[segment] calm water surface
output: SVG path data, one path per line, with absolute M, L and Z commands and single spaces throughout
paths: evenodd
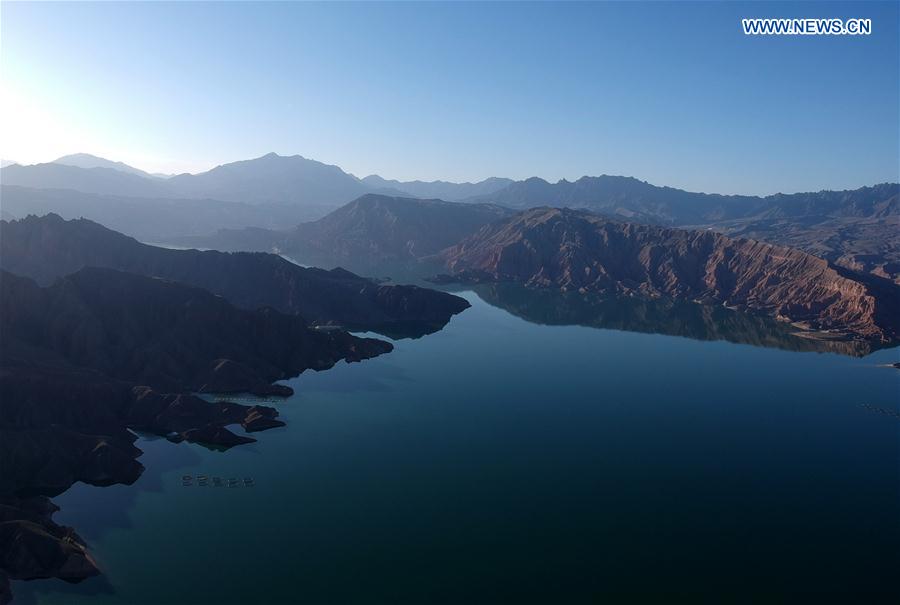
M 395 603 L 588 602 L 645 603 L 883 603 L 899 603 L 900 535 L 900 419 L 863 408 L 861 402 L 896 410 L 900 396 L 900 372 L 878 365 L 898 361 L 898 349 L 881 351 L 863 358 L 596 328 L 529 323 L 466 292 L 473 305 L 441 332 L 421 339 L 398 341 L 391 355 L 293 379 L 296 396 L 278 405 L 288 427 L 260 433 L 258 443 L 223 452 L 157 439 L 140 440 L 146 472 L 136 485 L 101 488 L 79 485 L 54 500 L 63 508 L 55 519 L 75 527 L 88 542 L 105 575 L 72 586 L 58 580 L 14 584 L 18 603 L 58 604 Z M 182 487 L 183 474 L 255 479 L 253 488 Z

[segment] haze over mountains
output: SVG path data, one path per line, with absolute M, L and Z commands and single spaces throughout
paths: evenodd
M 7 167 L 2 170 L 2 213 L 4 219 L 55 212 L 66 218 L 86 217 L 146 241 L 163 241 L 209 234 L 221 230 L 249 229 L 245 234 L 227 233 L 200 246 L 269 250 L 281 236 L 269 236 L 258 229 L 285 230 L 292 225 L 313 221 L 366 193 L 487 203 L 518 209 L 544 205 L 583 208 L 602 215 L 653 224 L 714 228 L 727 234 L 747 236 L 799 248 L 840 265 L 900 282 L 900 245 L 895 236 L 900 226 L 897 184 L 884 184 L 841 192 L 821 192 L 757 197 L 694 193 L 650 184 L 630 177 L 601 176 L 551 183 L 535 177 L 522 181 L 494 178 L 475 184 L 387 180 L 373 174 L 361 180 L 335 167 L 297 156 L 267 155 L 257 159 L 227 164 L 198 175 L 179 175 L 170 179 L 155 178 L 127 165 L 78 153 L 49 164 Z M 233 247 L 234 241 L 251 242 L 251 247 Z
M 866 277 L 795 249 L 744 239 L 732 239 L 708 230 L 690 230 L 610 220 L 583 210 L 540 208 L 518 212 L 491 204 L 465 204 L 368 194 L 322 219 L 285 232 L 242 230 L 230 233 L 235 248 L 275 248 L 325 266 L 348 266 L 374 274 L 422 277 L 448 271 L 459 282 L 518 282 L 530 287 L 613 295 L 623 294 L 711 302 L 787 320 L 809 329 L 830 331 L 832 335 L 888 342 L 898 338 L 899 286 L 876 276 Z M 416 287 L 379 285 L 343 270 L 304 269 L 272 254 L 165 249 L 148 246 L 86 220 L 69 221 L 50 215 L 0 224 L 1 268 L 47 283 L 86 266 L 97 266 L 161 277 L 209 289 L 248 309 L 266 305 L 284 312 L 300 314 L 312 321 L 401 333 L 412 328 L 415 336 L 437 329 L 466 305 L 454 297 Z
M 128 165 L 122 162 L 113 161 L 90 154 L 82 153 L 78 153 L 59 157 L 51 163 L 72 166 L 88 169 L 97 168 L 108 168 L 144 177 L 152 177 L 156 176 L 163 178 L 170 175 L 154 175 Z
M 454 315 L 469 306 L 464 300 L 448 294 L 414 286 L 379 284 L 341 269 L 331 271 L 301 267 L 275 255 L 260 253 L 224 253 L 215 251 L 177 250 L 149 246 L 85 219 L 67 221 L 53 214 L 42 217 L 32 217 L 12 222 L 0 221 L 0 268 L 33 279 L 40 285 L 50 285 L 57 279 L 86 267 L 101 267 L 175 281 L 202 288 L 223 296 L 237 306 L 248 309 L 270 307 L 284 313 L 300 315 L 310 323 L 336 325 L 408 336 L 420 336 L 440 328 Z
M 281 234 L 266 234 L 258 229 L 287 230 L 296 225 L 316 220 L 363 195 L 374 193 L 397 198 L 419 198 L 501 206 L 516 210 L 542 206 L 581 208 L 601 215 L 650 224 L 711 228 L 728 234 L 748 236 L 778 244 L 794 246 L 846 267 L 878 275 L 900 283 L 900 244 L 896 235 L 900 225 L 899 184 L 887 183 L 846 191 L 826 191 L 757 197 L 698 193 L 657 186 L 630 177 L 603 176 L 551 183 L 536 177 L 520 181 L 492 177 L 478 183 L 461 183 L 388 180 L 374 174 L 360 179 L 336 167 L 298 156 L 267 155 L 254 159 L 226 164 L 200 174 L 158 178 L 130 166 L 84 154 L 75 154 L 47 164 L 5 166 L 0 173 L 3 219 L 55 212 L 66 218 L 86 217 L 145 241 L 162 241 L 211 234 L 218 231 L 250 228 L 245 234 L 228 233 L 194 245 L 207 247 L 232 246 L 234 241 L 251 242 L 250 250 L 280 247 Z M 297 227 L 303 233 L 313 227 Z
M 226 251 L 276 251 L 307 264 L 331 268 L 340 266 L 366 275 L 419 278 L 432 272 L 426 265 L 427 259 L 475 232 L 484 225 L 513 214 L 512 210 L 492 204 L 462 204 L 437 200 L 422 200 L 373 194 L 367 194 L 315 221 L 302 223 L 289 230 L 244 229 L 223 230 L 209 237 L 177 238 L 171 241 L 180 245 L 210 248 Z
M 518 212 L 495 204 L 464 204 L 368 194 L 321 219 L 284 231 L 250 229 L 220 232 L 216 236 L 183 241 L 224 250 L 276 250 L 302 261 L 327 267 L 344 266 L 364 274 L 423 277 L 448 271 L 460 282 L 518 282 L 532 287 L 571 290 L 587 293 L 620 294 L 706 301 L 775 316 L 818 330 L 889 342 L 897 337 L 898 327 L 892 316 L 900 313 L 900 287 L 873 271 L 870 276 L 853 267 L 845 268 L 800 250 L 747 239 L 733 239 L 708 229 L 674 228 L 605 218 L 586 210 L 538 208 Z M 885 240 L 896 246 L 897 233 L 891 231 L 890 212 L 895 212 L 896 192 L 888 185 L 839 195 L 827 193 L 819 197 L 835 200 L 822 211 L 859 215 L 883 231 Z M 774 215 L 782 211 L 772 202 L 767 209 Z M 798 201 L 786 208 L 802 213 Z
M 207 234 L 222 229 L 237 229 L 247 227 L 277 229 L 315 219 L 319 214 L 304 206 L 284 204 L 261 204 L 255 205 L 206 199 L 162 198 L 94 194 L 68 189 L 42 189 L 9 185 L 2 185 L 2 198 L 3 218 L 8 220 L 18 217 L 56 213 L 68 219 L 84 217 L 97 221 L 112 229 L 122 232 L 147 242 L 156 242 L 174 238 Z
M 175 175 L 167 178 L 150 174 L 125 164 L 86 154 L 65 156 L 53 162 L 26 166 L 15 164 L 3 168 L 1 172 L 3 219 L 55 212 L 66 218 L 90 218 L 131 235 L 152 241 L 181 236 L 207 234 L 230 228 L 287 226 L 320 218 L 332 210 L 362 195 L 373 192 L 412 197 L 444 197 L 458 199 L 492 192 L 506 184 L 507 179 L 490 179 L 478 184 L 433 183 L 386 181 L 374 175 L 359 179 L 339 168 L 299 156 L 281 156 L 271 153 L 259 158 L 222 165 L 203 173 Z M 410 187 L 414 192 L 396 189 L 401 185 Z
M 395 284 L 429 277 L 475 288 L 481 296 L 532 320 L 730 340 L 803 351 L 831 351 L 855 356 L 897 342 L 900 335 L 900 185 L 884 184 L 847 191 L 752 197 L 685 192 L 624 177 L 584 177 L 576 181 L 488 179 L 478 183 L 392 181 L 373 175 L 359 179 L 337 167 L 296 156 L 267 155 L 193 175 L 159 176 L 83 153 L 50 163 L 1 169 L 0 294 L 3 336 L 0 346 L 0 456 L 15 472 L 0 474 L 0 554 L 0 597 L 8 578 L 59 577 L 74 580 L 98 573 L 80 538 L 51 520 L 52 504 L 46 499 L 79 481 L 100 485 L 134 482 L 142 470 L 129 428 L 228 448 L 254 439 L 225 428 L 239 423 L 248 432 L 281 426 L 275 408 L 205 401 L 191 392 L 287 393 L 290 388 L 272 382 L 308 369 L 327 369 L 340 360 L 357 361 L 392 351 L 391 343 L 351 335 L 344 330 L 377 332 L 395 338 L 417 338 L 440 329 L 470 305 L 465 299 L 434 289 Z M 147 245 L 129 236 L 207 249 L 173 249 Z
M 387 180 L 377 175 L 371 175 L 361 179 L 365 183 L 379 190 L 394 189 L 413 197 L 428 199 L 439 199 L 449 201 L 464 201 L 475 197 L 493 194 L 514 183 L 511 179 L 495 177 L 491 177 L 475 183 L 458 183 L 443 181 L 407 181 Z
M 508 179 L 491 178 L 479 183 L 421 182 L 388 181 L 374 174 L 360 179 L 334 166 L 298 156 L 282 156 L 272 153 L 254 159 L 228 163 L 198 174 L 154 175 L 128 165 L 87 154 L 80 153 L 62 157 L 49 163 L 24 166 L 15 164 L 3 171 L 2 184 L 27 187 L 69 189 L 89 193 L 138 197 L 167 197 L 191 199 L 212 199 L 252 204 L 278 203 L 332 207 L 346 203 L 366 193 L 377 192 L 411 196 L 458 200 L 492 193 L 513 182 Z M 125 178 L 122 174 L 141 178 Z
M 389 180 L 373 174 L 360 179 L 334 166 L 296 155 L 284 156 L 271 153 L 258 158 L 224 164 L 202 173 L 174 175 L 164 178 L 121 163 L 88 154 L 72 154 L 48 163 L 24 166 L 17 164 L 3 165 L 2 184 L 45 189 L 69 189 L 86 193 L 141 197 L 161 197 L 191 199 L 212 199 L 250 204 L 273 203 L 337 207 L 368 193 L 450 201 L 493 203 L 516 209 L 543 206 L 584 208 L 633 220 L 681 225 L 695 225 L 746 218 L 777 218 L 823 214 L 848 217 L 884 216 L 898 212 L 897 184 L 885 184 L 848 191 L 769 195 L 765 197 L 698 193 L 650 184 L 632 177 L 616 176 L 585 176 L 571 182 L 564 179 L 553 184 L 535 176 L 521 181 L 494 177 L 475 183 L 430 182 Z
M 78 154 L 50 163 L 25 166 L 15 165 L 4 168 L 2 172 L 2 184 L 41 188 L 71 189 L 87 193 L 151 198 L 156 197 L 203 199 L 207 198 L 251 204 L 275 203 L 308 204 L 325 207 L 341 204 L 370 191 L 369 187 L 339 168 L 297 156 L 279 156 L 273 153 L 254 159 L 222 165 L 203 173 L 175 175 L 167 179 L 155 178 L 134 168 L 99 158 Z
M 381 275 L 402 263 L 407 272 L 418 262 L 473 231 L 494 219 L 509 216 L 516 211 L 498 204 L 437 202 L 369 194 L 319 220 L 300 224 L 295 229 L 277 230 L 255 229 L 226 230 L 204 237 L 172 238 L 172 243 L 224 250 L 277 251 L 327 267 L 345 266 L 368 275 Z M 753 208 L 715 209 L 722 217 L 748 213 L 745 217 L 683 227 L 711 229 L 737 237 L 741 236 L 794 247 L 849 269 L 868 273 L 900 283 L 900 213 L 897 202 L 897 185 L 886 184 L 847 192 L 825 192 L 743 200 Z M 595 212 L 599 215 L 659 226 L 660 221 L 626 218 L 619 212 Z M 716 199 L 709 206 L 720 205 L 722 196 L 705 196 Z M 729 205 L 736 202 L 725 197 Z
M 604 175 L 597 177 L 585 176 L 573 182 L 562 180 L 553 184 L 536 177 L 513 183 L 499 191 L 478 197 L 477 201 L 500 204 L 511 208 L 523 209 L 541 206 L 581 208 L 634 221 L 676 225 L 699 225 L 731 220 L 753 218 L 764 219 L 808 216 L 812 214 L 848 217 L 880 217 L 896 214 L 900 208 L 897 184 L 885 184 L 848 191 L 824 191 L 812 193 L 780 194 L 763 197 L 698 193 L 658 186 L 630 177 Z
M 203 173 L 160 178 L 124 164 L 85 154 L 68 155 L 51 163 L 28 166 L 12 165 L 1 169 L 3 219 L 55 212 L 66 218 L 86 217 L 145 241 L 165 241 L 228 250 L 275 250 L 329 266 L 345 266 L 370 274 L 381 267 L 395 270 L 459 241 L 469 227 L 482 225 L 489 218 L 503 216 L 502 208 L 518 210 L 542 206 L 581 208 L 603 216 L 650 224 L 704 228 L 795 247 L 852 270 L 869 273 L 900 283 L 900 185 L 891 182 L 847 191 L 826 191 L 757 197 L 698 193 L 657 186 L 629 177 L 603 176 L 551 183 L 535 177 L 521 181 L 493 178 L 477 183 L 395 181 L 372 175 L 359 179 L 337 167 L 298 156 L 281 156 L 271 153 L 259 158 L 222 165 Z M 451 201 L 477 206 L 477 212 L 434 202 L 415 219 L 408 203 L 403 217 L 374 207 L 365 218 L 358 207 L 345 205 L 374 193 L 383 201 L 416 198 Z

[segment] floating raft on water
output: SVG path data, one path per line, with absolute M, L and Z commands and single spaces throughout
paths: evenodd
M 900 414 L 897 410 L 893 410 L 884 408 L 870 404 L 866 403 L 861 403 L 860 406 L 872 412 L 890 416 L 897 418 L 900 418 Z
M 238 403 L 248 405 L 271 404 L 276 404 L 284 401 L 284 398 L 274 397 L 264 397 L 248 395 L 246 396 L 238 396 L 218 395 L 219 394 L 213 396 L 215 402 L 219 403 L 224 402 Z
M 251 477 L 245 477 L 241 479 L 235 478 L 229 478 L 225 479 L 220 477 L 211 477 L 213 487 L 222 487 L 226 486 L 230 488 L 247 487 L 255 487 L 255 480 Z M 198 487 L 207 487 L 209 478 L 205 475 L 198 475 L 195 477 L 191 475 L 182 475 L 182 485 L 186 487 L 193 486 L 195 479 Z

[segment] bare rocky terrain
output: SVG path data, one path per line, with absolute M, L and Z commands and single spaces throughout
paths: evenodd
M 898 336 L 898 287 L 887 280 L 853 273 L 802 251 L 748 239 L 733 239 L 712 231 L 686 230 L 608 220 L 586 211 L 538 207 L 487 227 L 441 254 L 452 276 L 461 281 L 511 281 L 535 288 L 548 288 L 586 293 L 601 292 L 681 299 L 712 303 L 768 315 L 813 330 L 878 341 L 894 341 Z
M 271 307 L 284 313 L 300 315 L 311 324 L 340 326 L 353 329 L 378 331 L 393 336 L 421 336 L 439 329 L 454 315 L 469 307 L 464 299 L 441 292 L 415 286 L 381 284 L 341 269 L 329 271 L 299 266 L 271 253 L 224 253 L 216 251 L 178 250 L 149 246 L 85 219 L 67 221 L 56 215 L 0 222 L 0 268 L 31 278 L 45 285 L 85 267 L 102 267 L 175 281 L 203 288 L 221 296 L 241 308 Z
M 156 433 L 175 441 L 189 440 L 226 448 L 255 440 L 224 428 L 239 423 L 249 432 L 282 426 L 273 407 L 206 401 L 193 392 L 249 392 L 266 395 L 290 395 L 290 388 L 271 384 L 309 369 L 324 370 L 341 360 L 358 361 L 392 351 L 390 343 L 337 331 L 312 330 L 302 318 L 270 309 L 244 310 L 205 290 L 159 279 L 100 268 L 85 268 L 42 288 L 32 280 L 3 271 L 0 275 L 0 548 L 0 595 L 9 594 L 8 580 L 54 577 L 75 581 L 99 573 L 84 544 L 72 528 L 63 527 L 51 520 L 55 507 L 47 498 L 67 490 L 76 480 L 94 485 L 133 484 L 143 470 L 130 428 Z

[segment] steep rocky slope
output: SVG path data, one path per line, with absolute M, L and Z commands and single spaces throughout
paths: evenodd
M 743 236 L 797 248 L 852 270 L 868 272 L 900 283 L 900 184 L 886 183 L 844 191 L 825 191 L 770 195 L 765 197 L 698 193 L 657 186 L 630 177 L 601 176 L 549 183 L 537 177 L 513 183 L 509 187 L 467 201 L 499 204 L 514 208 L 524 208 L 548 206 L 586 209 L 601 215 L 634 222 L 694 228 L 712 228 L 728 235 Z
M 45 497 L 57 495 L 78 481 L 96 485 L 134 482 L 143 470 L 130 428 L 157 433 L 175 441 L 186 440 L 228 447 L 255 440 L 224 427 L 240 423 L 248 433 L 282 425 L 275 408 L 208 401 L 192 395 L 191 391 L 289 394 L 290 388 L 270 384 L 308 369 L 326 369 L 340 360 L 357 361 L 391 351 L 390 343 L 336 331 L 323 332 L 309 328 L 302 318 L 268 309 L 238 310 L 223 298 L 195 287 L 108 269 L 85 268 L 43 289 L 27 278 L 0 271 L 0 595 L 9 595 L 9 579 L 56 577 L 74 582 L 100 572 L 73 529 L 56 524 L 51 518 L 56 507 Z
M 867 339 L 891 341 L 898 337 L 898 289 L 888 281 L 862 277 L 834 267 L 826 261 L 797 250 L 744 239 L 732 239 L 711 231 L 692 231 L 610 221 L 587 212 L 565 209 L 540 208 L 526 211 L 506 221 L 486 226 L 473 236 L 442 253 L 447 267 L 457 278 L 478 281 L 515 281 L 529 286 L 586 292 L 610 292 L 713 302 L 744 310 L 760 312 L 817 330 L 829 330 Z
M 421 287 L 379 284 L 343 270 L 328 271 L 301 267 L 273 254 L 257 253 L 224 253 L 215 251 L 173 250 L 146 245 L 87 220 L 64 220 L 53 214 L 0 223 L 0 268 L 35 279 L 38 283 L 48 284 L 57 278 L 89 266 L 110 268 L 197 286 L 222 296 L 239 307 L 250 309 L 268 306 L 285 313 L 298 314 L 314 324 L 336 324 L 350 328 L 379 331 L 400 336 L 419 336 L 442 328 L 452 316 L 468 307 L 465 299 Z
M 412 199 L 370 194 L 361 197 L 317 221 L 298 225 L 280 244 L 288 254 L 301 254 L 303 258 L 320 256 L 330 258 L 339 264 L 353 261 L 408 262 L 432 255 L 470 235 L 483 226 L 512 214 L 508 209 L 493 205 L 465 205 L 433 199 Z
M 52 286 L 42 289 L 29 279 L 3 273 L 0 291 L 0 325 L 5 340 L 26 343 L 32 347 L 50 350 L 71 364 L 95 369 L 110 377 L 150 386 L 163 391 L 221 391 L 246 390 L 265 392 L 271 382 L 311 369 L 325 369 L 342 359 L 356 361 L 391 350 L 390 344 L 372 339 L 361 339 L 341 331 L 319 331 L 310 329 L 302 318 L 266 308 L 253 311 L 236 308 L 226 300 L 199 288 L 108 269 L 86 268 L 56 281 Z M 235 388 L 214 388 L 224 371 L 235 378 Z M 223 371 L 222 360 L 231 362 Z
M 364 274 L 400 278 L 426 275 L 430 272 L 428 259 L 445 248 L 459 242 L 485 225 L 511 215 L 513 211 L 499 206 L 486 204 L 461 204 L 432 199 L 417 199 L 367 194 L 315 221 L 300 224 L 287 232 L 257 229 L 222 230 L 212 236 L 175 239 L 175 243 L 227 251 L 249 250 L 254 251 L 278 251 L 307 264 L 326 267 L 342 267 Z
M 796 248 L 832 262 L 836 265 L 858 272 L 868 273 L 900 284 L 900 215 L 868 217 L 835 217 L 814 215 L 807 217 L 783 217 L 730 221 L 714 224 L 709 226 L 731 237 L 745 237 Z

